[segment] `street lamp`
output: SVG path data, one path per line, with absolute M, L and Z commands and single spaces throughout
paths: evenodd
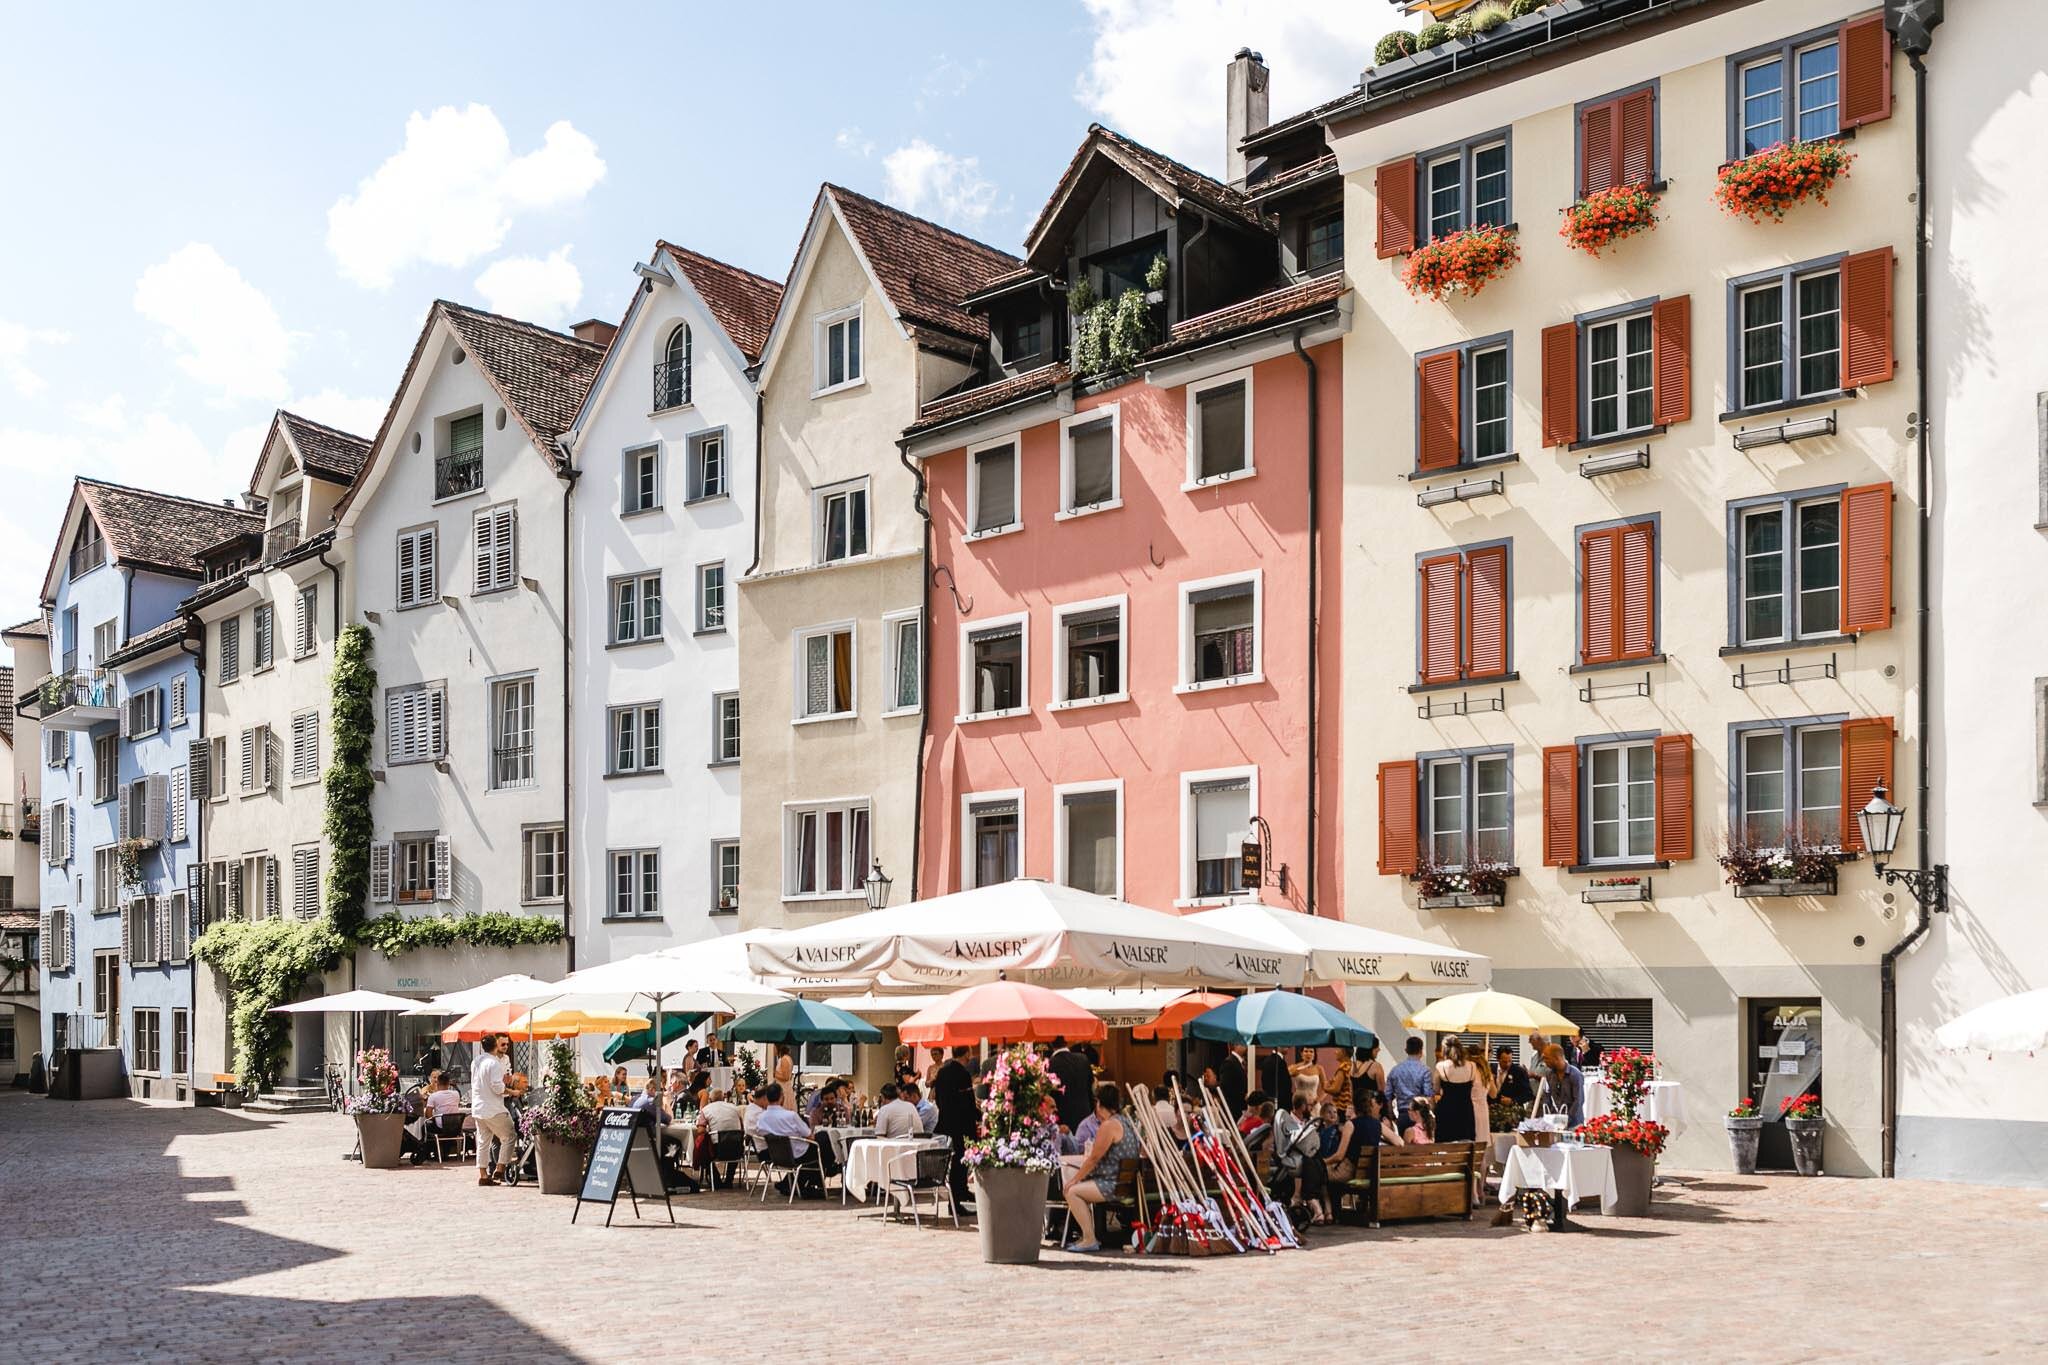
M 1886 861 L 1894 850 L 1903 821 L 1904 809 L 1889 801 L 1886 785 L 1881 781 L 1873 787 L 1871 800 L 1857 813 L 1856 818 L 1865 848 L 1871 853 L 1875 870 L 1884 884 L 1905 886 L 1922 906 L 1937 912 L 1948 911 L 1947 865 L 1939 864 L 1927 869 L 1888 867 Z
M 872 869 L 864 884 L 867 907 L 871 910 L 880 910 L 886 905 L 892 884 L 892 879 L 884 875 L 878 856 L 873 863 Z

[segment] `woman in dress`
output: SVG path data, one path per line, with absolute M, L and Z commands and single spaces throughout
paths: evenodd
M 1326 1077 L 1316 1059 L 1316 1050 L 1310 1046 L 1298 1049 L 1297 1060 L 1287 1068 L 1291 1079 L 1291 1092 L 1294 1097 L 1307 1099 L 1312 1108 L 1319 1104 Z
M 1064 1161 L 1063 1197 L 1082 1239 L 1067 1249 L 1078 1252 L 1095 1252 L 1103 1250 L 1095 1234 L 1094 1205 L 1113 1200 L 1124 1164 L 1138 1160 L 1143 1151 L 1136 1125 L 1120 1113 L 1121 1091 L 1114 1083 L 1104 1083 L 1096 1087 L 1094 1116 L 1099 1122 L 1085 1155 Z
M 1444 1143 L 1473 1141 L 1477 1137 L 1474 1092 L 1477 1087 L 1477 1073 L 1467 1060 L 1462 1043 L 1455 1039 L 1448 1039 L 1443 1049 L 1444 1057 L 1435 1067 L 1438 1090 L 1435 1140 Z M 1479 1100 L 1485 1100 L 1482 1089 Z

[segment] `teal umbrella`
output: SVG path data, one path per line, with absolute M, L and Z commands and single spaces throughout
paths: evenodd
M 1189 1020 L 1185 1026 L 1186 1035 L 1214 1042 L 1235 1042 L 1271 1048 L 1328 1046 L 1361 1047 L 1377 1042 L 1374 1034 L 1349 1016 L 1313 996 L 1281 991 L 1247 994 Z
M 792 997 L 757 1009 L 739 1017 L 725 1031 L 725 1036 L 738 1041 L 752 1041 L 796 1048 L 795 1086 L 801 1095 L 802 1043 L 879 1043 L 883 1036 L 879 1028 L 844 1010 L 823 1003 Z
M 645 1057 L 654 1047 L 654 1029 L 650 1027 L 617 1037 L 604 1049 L 603 1058 L 606 1063 L 615 1064 L 627 1059 Z M 661 1015 L 661 1046 L 669 1044 L 684 1036 L 698 1024 L 711 1017 L 708 1013 L 695 1012 L 691 1013 Z

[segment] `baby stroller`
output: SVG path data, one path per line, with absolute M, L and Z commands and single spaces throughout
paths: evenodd
M 537 1146 L 535 1140 L 524 1135 L 523 1112 L 523 1100 L 509 1093 L 505 1097 L 507 1112 L 514 1128 L 515 1136 L 512 1157 L 504 1163 L 504 1184 L 517 1187 L 525 1179 L 537 1179 Z M 479 1142 L 492 1141 L 488 1134 L 480 1131 L 477 1136 Z

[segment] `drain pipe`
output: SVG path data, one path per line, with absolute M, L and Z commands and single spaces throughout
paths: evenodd
M 755 460 L 756 468 L 754 505 L 752 510 L 753 530 L 753 557 L 742 577 L 750 577 L 758 570 L 761 560 L 762 529 L 763 443 L 765 432 L 765 395 L 757 388 L 756 399 L 756 423 Z M 757 366 L 748 372 L 750 379 L 758 382 L 759 375 Z
M 200 965 L 191 949 L 198 936 L 191 933 L 190 920 L 193 907 L 189 893 L 186 904 L 186 947 L 188 956 L 187 1061 L 189 1069 L 196 1046 L 196 1035 L 199 969 Z M 206 671 L 204 657 L 204 623 L 200 622 L 200 640 L 196 650 L 188 633 L 180 642 L 180 651 L 194 660 L 195 710 L 204 731 Z M 204 883 L 205 821 L 201 818 L 193 831 L 192 848 L 193 861 L 199 866 L 202 887 Z M 195 1087 L 198 1078 L 196 1069 L 190 1069 L 187 1078 L 188 1085 Z M 195 801 L 188 782 L 187 803 Z M 202 799 L 197 802 L 203 813 L 208 803 Z M 188 615 L 188 623 L 196 619 Z M 232 1065 L 232 1054 L 227 1060 Z
M 565 446 L 563 467 L 559 476 L 563 485 L 562 514 L 562 559 L 565 589 L 562 601 L 562 657 L 564 669 L 564 720 L 562 746 L 564 811 L 563 839 L 561 844 L 565 961 L 568 972 L 576 970 L 576 939 L 574 913 L 572 831 L 571 809 L 574 798 L 573 745 L 573 688 L 574 684 L 573 635 L 573 592 L 568 588 L 574 577 L 571 536 L 573 495 L 581 473 L 570 450 Z
M 930 729 L 929 687 L 931 672 L 932 569 L 933 525 L 927 501 L 926 480 L 920 465 L 913 463 L 904 444 L 899 441 L 899 460 L 915 480 L 912 503 L 923 523 L 920 588 L 922 619 L 920 623 L 920 711 L 915 783 L 913 797 L 913 837 L 910 900 L 918 899 L 921 866 L 923 791 L 926 755 Z M 888 649 L 886 637 L 882 645 Z
M 1296 328 L 1292 338 L 1293 350 L 1306 369 L 1307 389 L 1308 606 L 1307 729 L 1308 762 L 1305 889 L 1303 906 L 1309 915 L 1317 914 L 1319 754 L 1318 711 L 1320 578 L 1319 543 L 1319 375 L 1316 363 L 1303 346 L 1303 328 Z

